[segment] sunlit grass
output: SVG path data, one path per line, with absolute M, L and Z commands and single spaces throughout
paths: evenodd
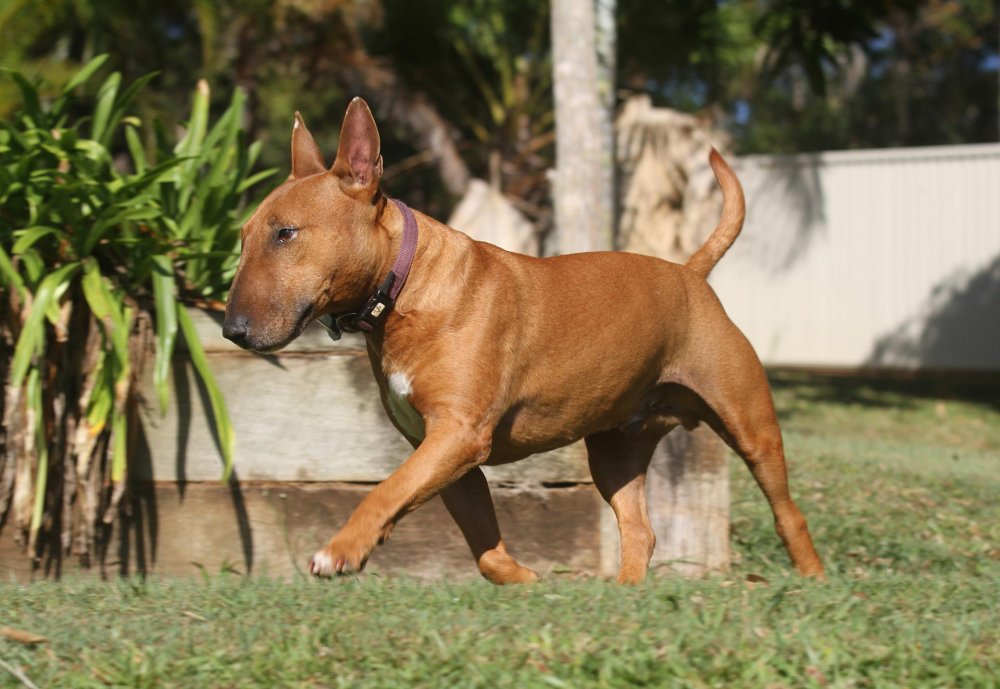
M 20 668 L 39 686 L 239 687 L 835 687 L 996 687 L 1000 652 L 1000 514 L 997 507 L 1000 415 L 988 398 L 847 386 L 822 379 L 778 377 L 776 394 L 784 425 L 793 486 L 831 575 L 824 585 L 792 576 L 761 497 L 743 466 L 733 463 L 733 546 L 737 561 L 729 573 L 691 582 L 657 575 L 641 587 L 623 588 L 600 580 L 558 576 L 532 587 L 497 588 L 480 581 L 433 583 L 373 577 L 324 583 L 215 576 L 205 581 L 79 581 L 0 586 L 0 624 L 45 635 L 49 641 L 33 646 L 0 640 L 0 659 Z M 0 686 L 19 686 L 16 678 L 0 669 Z

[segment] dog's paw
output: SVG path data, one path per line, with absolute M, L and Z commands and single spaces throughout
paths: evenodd
M 316 577 L 329 577 L 354 573 L 360 571 L 363 566 L 363 561 L 359 558 L 352 558 L 342 553 L 335 553 L 328 547 L 318 551 L 309 559 L 309 573 Z
M 308 569 L 310 574 L 317 577 L 330 577 L 337 573 L 336 566 L 331 557 L 325 550 L 321 550 L 313 554 L 309 561 Z

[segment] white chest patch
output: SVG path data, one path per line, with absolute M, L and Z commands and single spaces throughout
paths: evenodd
M 422 417 L 409 402 L 409 398 L 412 393 L 411 379 L 405 373 L 397 372 L 388 375 L 388 393 L 387 397 L 388 411 L 396 422 L 407 434 L 416 439 L 422 441 L 425 436 L 425 429 Z

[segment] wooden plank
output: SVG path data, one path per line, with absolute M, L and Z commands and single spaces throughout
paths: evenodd
M 186 484 L 135 482 L 130 491 L 131 515 L 117 523 L 103 568 L 103 576 L 148 573 L 161 576 L 197 576 L 201 573 L 216 574 L 226 570 L 287 579 L 304 574 L 309 557 L 333 535 L 371 487 L 348 484 L 283 483 L 245 484 L 236 488 L 215 482 Z M 536 490 L 494 489 L 494 499 L 508 549 L 524 564 L 544 575 L 558 565 L 582 572 L 597 573 L 601 560 L 598 534 L 600 498 L 590 485 Z M 429 578 L 480 576 L 459 530 L 437 498 L 399 522 L 388 542 L 376 550 L 366 571 Z M 15 549 L 7 532 L 0 538 L 1 574 L 5 580 L 26 581 L 31 578 L 30 561 Z M 78 571 L 75 562 L 66 564 L 65 571 Z M 100 575 L 101 566 L 89 572 Z
M 244 353 L 228 353 L 216 350 L 207 354 L 214 374 L 225 395 L 236 434 L 235 468 L 241 480 L 268 481 L 336 481 L 377 482 L 387 477 L 412 451 L 389 421 L 382 408 L 366 354 L 359 350 L 342 349 L 337 351 L 289 353 L 265 357 Z M 134 477 L 144 480 L 212 481 L 220 478 L 221 462 L 210 423 L 210 407 L 185 356 L 176 357 L 171 382 L 171 401 L 165 415 L 160 415 L 150 367 L 142 387 L 144 436 Z M 577 483 L 590 481 L 584 447 L 580 444 L 501 467 L 486 467 L 487 476 L 496 483 Z
M 380 480 L 406 457 L 410 448 L 385 418 L 372 383 L 363 382 L 372 377 L 365 356 L 328 354 L 305 357 L 262 357 L 216 353 L 208 355 L 213 372 L 225 396 L 236 435 L 235 469 L 242 480 L 336 480 L 370 482 Z M 179 357 L 173 366 L 171 402 L 165 416 L 160 413 L 149 377 L 144 384 L 143 418 L 149 462 L 140 462 L 134 477 L 140 479 L 202 481 L 218 480 L 222 464 L 210 423 L 210 405 L 206 403 L 190 363 Z

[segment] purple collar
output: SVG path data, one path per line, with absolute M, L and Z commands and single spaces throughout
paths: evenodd
M 403 237 L 399 252 L 389 273 L 381 285 L 372 295 L 360 311 L 336 316 L 329 314 L 318 319 L 327 329 L 331 338 L 336 341 L 340 339 L 342 332 L 371 332 L 382 323 L 392 309 L 407 280 L 411 268 L 418 242 L 418 226 L 412 210 L 404 203 L 396 199 L 391 199 L 403 215 L 404 222 Z

